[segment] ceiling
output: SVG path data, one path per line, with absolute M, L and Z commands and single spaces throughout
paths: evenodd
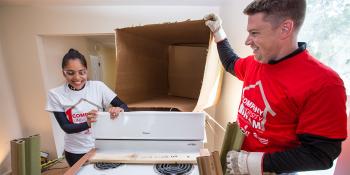
M 87 39 L 101 44 L 105 47 L 110 48 L 115 48 L 115 38 L 114 34 L 108 34 L 104 35 L 94 35 L 86 36 Z
M 68 6 L 75 5 L 175 5 L 196 6 L 216 6 L 220 5 L 224 2 L 231 1 L 229 0 L 0 0 L 0 5 L 70 5 Z
M 231 0 L 0 0 L 0 6 L 8 6 L 6 5 L 13 6 L 95 6 L 116 5 L 114 6 L 121 5 L 129 5 L 134 6 L 139 5 L 166 6 L 174 5 L 179 6 L 219 6 L 226 2 Z M 115 39 L 114 35 L 98 35 L 94 36 L 87 36 L 88 39 L 102 44 L 107 47 L 115 47 Z

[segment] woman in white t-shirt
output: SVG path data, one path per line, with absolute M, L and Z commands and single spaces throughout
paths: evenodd
M 52 89 L 48 92 L 48 96 L 46 110 L 53 113 L 60 126 L 65 132 L 65 143 L 64 147 L 66 160 L 71 167 L 86 153 L 91 149 L 94 148 L 94 140 L 92 137 L 90 129 L 92 123 L 96 121 L 96 117 L 97 111 L 105 109 L 109 106 L 113 106 L 108 109 L 112 119 L 118 117 L 119 113 L 124 111 L 128 111 L 128 106 L 117 97 L 117 95 L 102 82 L 98 81 L 87 81 L 87 64 L 84 56 L 76 50 L 70 49 L 63 58 L 62 63 L 63 76 L 65 77 L 66 83 L 58 87 Z

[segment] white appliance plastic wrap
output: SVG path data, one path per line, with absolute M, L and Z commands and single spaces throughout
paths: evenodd
M 136 140 L 185 140 L 204 140 L 204 130 L 205 114 L 200 112 L 166 112 L 146 111 L 144 112 L 123 112 L 119 114 L 118 118 L 111 120 L 108 112 L 104 112 L 98 113 L 97 120 L 92 126 L 92 134 L 95 139 L 114 139 L 121 140 L 119 139 Z

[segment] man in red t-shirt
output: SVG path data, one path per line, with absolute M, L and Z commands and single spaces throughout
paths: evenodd
M 255 174 L 259 175 L 264 172 L 283 173 L 292 173 L 300 171 L 327 169 L 333 166 L 333 160 L 341 153 L 341 144 L 347 136 L 346 125 L 346 97 L 344 85 L 337 73 L 314 58 L 306 49 L 306 43 L 297 43 L 297 36 L 305 17 L 306 5 L 305 0 L 255 0 L 243 10 L 248 17 L 247 29 L 249 34 L 245 43 L 253 49 L 253 55 L 242 59 L 234 53 L 221 26 L 221 19 L 213 14 L 205 16 L 206 24 L 213 33 L 221 60 L 226 70 L 244 82 L 242 92 L 241 102 L 238 109 L 237 122 L 246 136 L 240 152 L 230 151 L 227 156 L 227 172 L 231 174 Z

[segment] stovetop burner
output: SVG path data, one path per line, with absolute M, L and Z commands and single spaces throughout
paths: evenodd
M 189 175 L 192 171 L 194 169 L 194 165 L 192 164 L 155 164 L 154 167 L 155 170 L 158 174 L 163 175 Z
M 104 170 L 116 168 L 120 166 L 121 165 L 123 164 L 121 163 L 110 163 L 102 162 L 98 162 L 94 164 L 94 167 L 98 170 Z

